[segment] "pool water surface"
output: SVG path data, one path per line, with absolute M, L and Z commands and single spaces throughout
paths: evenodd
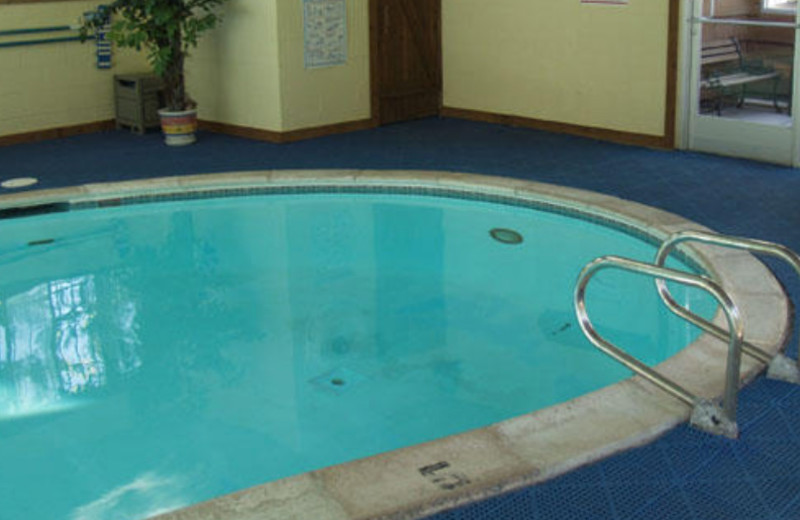
M 651 262 L 657 249 L 647 241 L 595 222 L 520 206 L 426 195 L 316 193 L 236 197 L 153 203 L 0 220 L 0 440 L 0 519 L 141 519 L 266 482 L 470 430 L 572 399 L 629 377 L 629 372 L 595 350 L 581 334 L 572 310 L 572 289 L 580 269 L 594 258 L 608 253 Z M 691 343 L 698 334 L 665 311 L 648 279 L 612 272 L 599 274 L 587 301 L 599 330 L 653 366 Z M 708 318 L 714 314 L 714 302 L 702 295 L 674 287 L 677 299 Z M 496 240 L 490 232 L 498 228 L 519 233 L 520 243 Z

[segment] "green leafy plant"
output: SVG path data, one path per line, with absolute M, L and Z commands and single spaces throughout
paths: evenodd
M 108 40 L 119 46 L 146 51 L 148 60 L 156 74 L 163 79 L 166 108 L 171 111 L 180 111 L 193 108 L 194 104 L 186 93 L 184 63 L 190 49 L 196 47 L 199 35 L 215 27 L 221 20 L 218 7 L 229 0 L 116 0 L 99 8 L 94 15 L 86 18 L 81 33 L 84 39 L 111 19 L 111 29 L 107 35 Z

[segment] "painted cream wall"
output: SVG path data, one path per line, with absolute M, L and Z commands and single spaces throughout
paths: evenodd
M 565 123 L 659 136 L 663 135 L 665 118 L 668 0 L 631 0 L 627 6 L 581 4 L 578 0 L 443 0 L 444 105 L 450 107 L 485 111 Z
M 306 69 L 304 65 L 304 43 L 302 2 L 297 0 L 277 0 L 278 8 L 279 29 L 281 100 L 283 120 L 282 130 L 287 131 L 366 119 L 370 118 L 369 17 L 369 0 L 347 0 L 348 59 L 346 64 L 327 68 Z
M 187 64 L 187 87 L 190 94 L 199 104 L 199 117 L 204 120 L 274 131 L 282 131 L 280 64 L 279 66 L 277 0 L 232 0 L 224 7 L 222 24 L 212 31 L 203 35 L 198 47 L 192 54 Z
M 0 48 L 0 136 L 112 119 L 114 115 L 113 100 L 113 74 L 149 70 L 142 57 L 130 52 L 116 52 L 114 58 L 115 67 L 111 70 L 98 70 L 95 65 L 94 46 L 90 43 L 70 42 L 13 48 Z M 75 23 L 81 13 L 96 7 L 97 1 L 64 2 L 0 5 L 0 30 L 70 24 Z
M 348 63 L 343 66 L 306 70 L 303 63 L 303 35 L 302 2 L 295 0 L 231 0 L 225 7 L 223 25 L 202 37 L 187 63 L 188 92 L 199 104 L 199 117 L 206 120 L 272 131 L 285 131 L 370 118 L 368 0 L 348 0 Z M 94 66 L 94 46 L 68 43 L 0 50 L 0 136 L 103 120 L 113 118 L 112 74 L 150 70 L 143 57 L 127 51 L 116 51 L 113 70 L 99 72 Z M 0 5 L 0 29 L 68 24 L 76 21 L 80 14 L 95 7 L 95 1 Z
M 652 135 L 663 135 L 665 105 L 668 0 L 632 0 L 628 6 L 581 5 L 577 0 L 443 0 L 444 105 Z M 370 118 L 368 0 L 348 0 L 349 62 L 343 66 L 305 70 L 303 62 L 302 2 L 298 0 L 232 0 L 226 5 L 223 26 L 205 35 L 188 64 L 189 91 L 199 103 L 201 119 L 274 131 L 287 131 Z M 112 74 L 148 69 L 142 57 L 117 52 L 112 71 L 98 71 L 94 66 L 93 46 L 73 43 L 0 50 L 0 136 L 113 118 Z M 93 1 L 0 5 L 0 28 L 69 23 L 97 3 Z
M 288 131 L 370 118 L 369 36 L 368 0 L 348 0 L 348 61 L 346 65 L 315 69 L 305 69 L 303 59 L 304 44 L 302 2 L 295 0 L 233 0 L 225 7 L 223 25 L 205 36 L 189 61 L 187 71 L 189 92 L 199 104 L 199 117 L 204 120 L 273 131 Z

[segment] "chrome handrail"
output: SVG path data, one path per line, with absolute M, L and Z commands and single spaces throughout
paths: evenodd
M 714 433 L 734 437 L 738 435 L 736 420 L 740 364 L 744 331 L 739 311 L 735 304 L 719 284 L 705 277 L 616 256 L 605 256 L 597 259 L 586 265 L 579 275 L 574 294 L 574 303 L 579 325 L 588 339 L 603 352 L 621 363 L 634 372 L 685 403 L 693 407 L 691 423 L 698 428 Z M 646 275 L 658 279 L 665 279 L 705 290 L 717 300 L 725 313 L 730 331 L 728 355 L 726 367 L 726 377 L 722 411 L 714 404 L 695 395 L 673 381 L 662 375 L 602 337 L 594 328 L 588 315 L 585 300 L 586 288 L 593 275 L 602 269 L 614 268 Z
M 674 247 L 681 243 L 690 241 L 765 254 L 780 258 L 790 264 L 800 277 L 800 256 L 787 247 L 770 242 L 746 238 L 721 235 L 702 231 L 682 231 L 674 234 L 664 241 L 656 254 L 655 265 L 662 267 Z M 781 353 L 774 357 L 746 340 L 742 342 L 742 349 L 744 353 L 764 363 L 769 365 L 767 376 L 771 378 L 800 384 L 800 357 L 796 364 Z M 724 340 L 729 336 L 729 332 L 701 317 L 680 305 L 672 296 L 663 279 L 655 279 L 658 292 L 666 306 L 674 313 L 716 337 Z

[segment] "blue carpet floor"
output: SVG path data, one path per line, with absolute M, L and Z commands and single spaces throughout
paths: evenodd
M 194 147 L 166 149 L 157 133 L 139 137 L 120 131 L 0 148 L 0 180 L 29 176 L 40 178 L 39 188 L 184 174 L 259 169 L 331 168 L 428 169 L 481 173 L 535 180 L 603 192 L 672 211 L 724 233 L 778 241 L 800 252 L 800 170 L 703 154 L 649 150 L 536 131 L 447 119 L 431 119 L 279 146 L 206 132 Z M 760 378 L 741 392 L 740 403 L 740 439 L 734 441 L 713 437 L 681 426 L 653 443 L 572 472 L 548 483 L 433 516 L 429 520 L 585 519 L 720 520 L 800 519 L 800 388 Z M 767 260 L 795 300 L 800 294 L 800 283 L 786 266 Z

